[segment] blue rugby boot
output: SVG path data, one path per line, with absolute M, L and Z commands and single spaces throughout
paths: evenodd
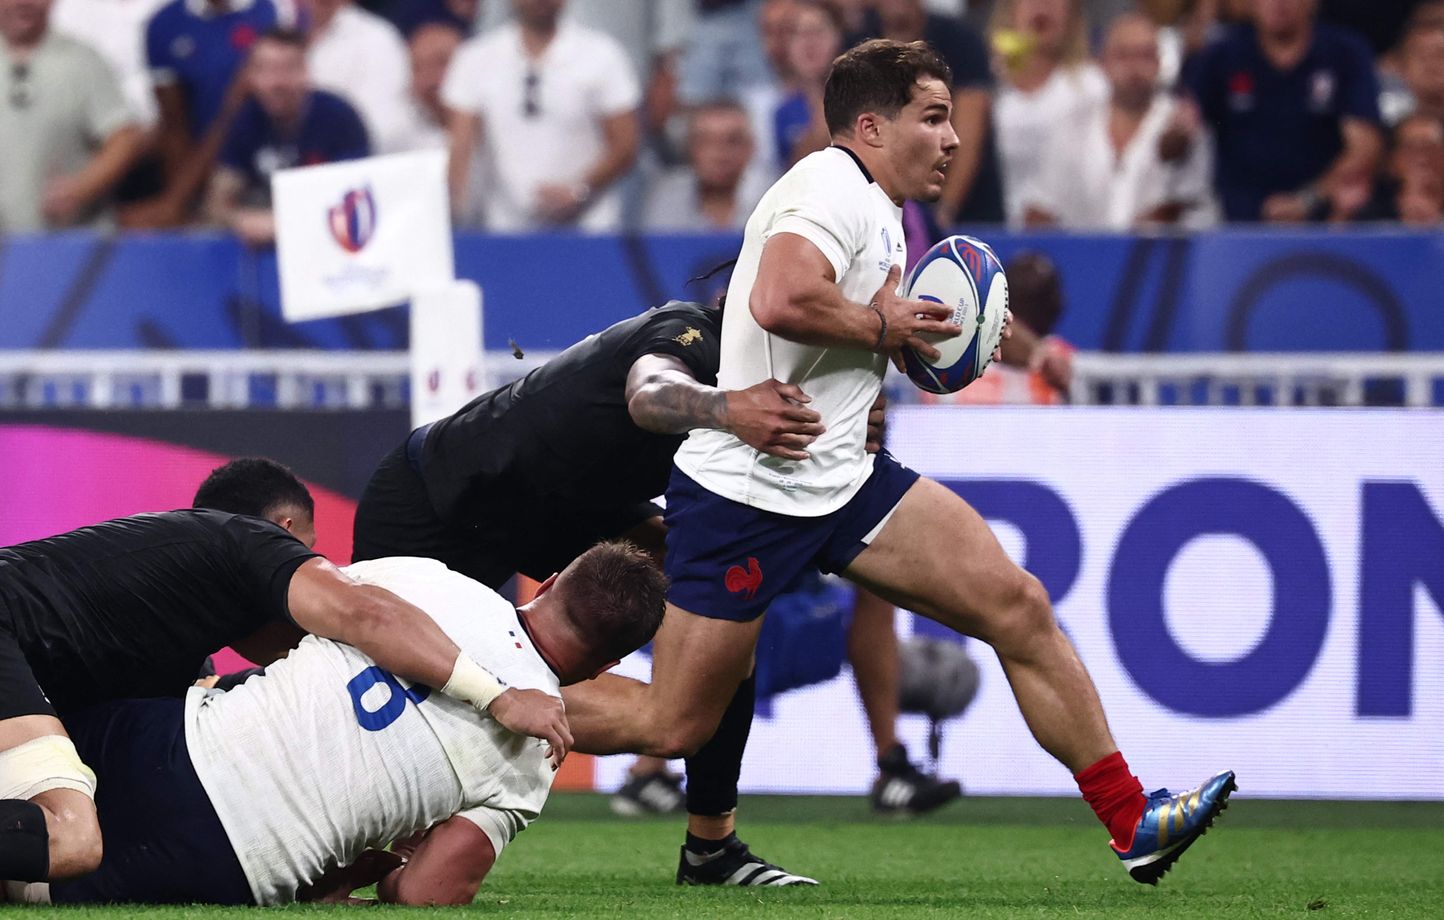
M 1151 794 L 1129 850 L 1120 850 L 1115 843 L 1109 843 L 1136 882 L 1155 885 L 1191 844 L 1206 832 L 1220 812 L 1226 808 L 1230 794 L 1237 788 L 1233 771 L 1224 771 L 1212 777 L 1197 788 L 1177 794 L 1171 794 L 1164 788 Z

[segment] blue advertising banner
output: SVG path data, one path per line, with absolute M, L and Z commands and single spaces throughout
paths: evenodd
M 1123 352 L 1313 351 L 1444 351 L 1444 316 L 1440 293 L 1444 272 L 1444 235 L 1403 231 L 1229 230 L 1193 238 L 984 233 L 1005 261 L 1026 249 L 1051 256 L 1060 269 L 1066 305 L 1058 332 L 1084 349 Z M 275 253 L 249 251 L 231 238 L 208 234 L 103 236 L 70 233 L 0 239 L 0 349 L 253 348 L 395 349 L 406 346 L 405 307 L 358 317 L 287 324 L 280 319 Z M 587 236 L 555 234 L 515 238 L 463 233 L 456 238 L 457 275 L 479 282 L 485 293 L 488 349 L 556 350 L 639 310 L 672 298 L 707 300 L 725 285 L 725 274 L 704 282 L 687 282 L 735 255 L 740 240 L 732 236 Z

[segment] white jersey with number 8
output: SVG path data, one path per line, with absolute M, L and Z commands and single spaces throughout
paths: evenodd
M 460 813 L 483 829 L 498 850 L 540 813 L 554 776 L 541 740 L 515 735 L 465 704 L 421 686 L 409 686 L 349 646 L 308 635 L 290 655 L 226 694 L 192 690 L 186 705 L 186 739 L 193 763 L 260 904 L 285 903 L 332 865 L 349 865 L 366 847 L 382 845 Z M 430 559 L 398 558 L 357 563 L 343 570 L 359 581 L 384 587 L 424 610 L 467 654 L 509 686 L 560 694 L 558 681 L 532 645 L 512 605 L 486 587 Z

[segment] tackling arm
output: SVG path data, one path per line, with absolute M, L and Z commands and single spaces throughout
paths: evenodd
M 303 563 L 291 578 L 288 596 L 291 618 L 305 631 L 356 647 L 380 666 L 398 676 L 430 686 L 486 712 L 512 732 L 546 740 L 558 765 L 573 743 L 560 699 L 537 690 L 504 689 L 492 676 L 464 654 L 426 613 L 382 587 L 359 583 L 319 556 Z
M 725 391 L 699 383 L 684 362 L 670 355 L 648 354 L 638 359 L 630 369 L 625 389 L 629 413 L 640 429 L 666 434 L 680 434 L 695 428 L 725 429 L 755 449 L 786 459 L 806 460 L 804 448 L 825 431 L 818 413 L 804 406 L 811 400 L 799 387 L 769 379 L 742 390 Z

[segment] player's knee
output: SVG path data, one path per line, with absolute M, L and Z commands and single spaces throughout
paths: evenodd
M 46 802 L 46 815 L 50 841 L 50 863 L 49 880 L 56 881 L 72 878 L 93 872 L 99 868 L 103 855 L 102 835 L 93 805 L 88 799 L 73 797 L 68 801 L 56 803 L 51 796 L 42 796 L 51 800 Z
M 1015 645 L 1028 643 L 1056 628 L 1053 610 L 1047 591 L 1039 580 L 1028 572 L 1018 569 L 1014 576 L 1004 588 L 999 603 L 993 631 L 999 644 Z
M 52 880 L 68 878 L 94 871 L 99 865 L 102 854 L 101 834 L 93 800 L 96 782 L 94 774 L 81 760 L 71 740 L 65 735 L 42 735 L 0 753 L 0 800 L 33 802 L 44 814 L 44 831 L 48 839 L 48 878 Z

